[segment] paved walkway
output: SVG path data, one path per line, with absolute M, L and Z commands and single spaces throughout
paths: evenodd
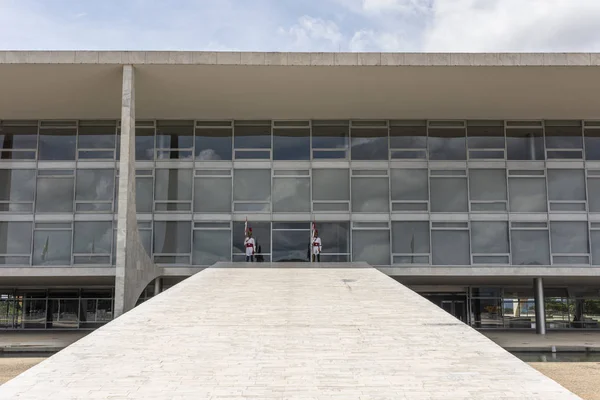
M 531 400 L 578 399 L 575 395 L 506 352 L 483 336 L 374 268 L 293 269 L 284 264 L 275 269 L 209 268 L 140 306 L 0 387 L 0 399 L 174 399 L 321 399 L 325 400 L 382 399 L 494 399 L 527 399 Z

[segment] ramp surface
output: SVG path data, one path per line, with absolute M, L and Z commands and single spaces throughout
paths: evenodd
M 245 268 L 240 264 L 209 268 L 138 307 L 0 387 L 0 399 L 266 399 L 394 399 L 494 399 L 578 399 L 575 395 L 511 355 L 480 334 L 374 268 L 345 264 L 346 268 L 301 268 L 290 264 L 273 265 L 269 268 Z

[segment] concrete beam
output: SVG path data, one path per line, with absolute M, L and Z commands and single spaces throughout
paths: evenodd
M 127 64 L 123 69 L 122 103 L 121 122 L 120 175 L 118 193 L 118 218 L 115 293 L 115 318 L 133 308 L 145 287 L 160 275 L 160 269 L 154 265 L 141 242 L 137 225 L 136 210 L 135 155 L 135 75 L 133 66 Z

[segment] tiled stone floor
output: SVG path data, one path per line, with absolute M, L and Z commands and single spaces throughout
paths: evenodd
M 288 268 L 283 264 L 278 268 L 209 268 L 147 302 L 0 387 L 0 399 L 229 399 L 394 399 L 541 399 L 578 399 L 575 395 L 506 352 L 488 339 L 390 278 L 372 268 Z

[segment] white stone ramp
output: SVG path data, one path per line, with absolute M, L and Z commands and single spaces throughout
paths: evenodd
M 244 268 L 247 264 L 221 265 L 203 271 L 122 316 L 0 387 L 0 399 L 59 400 L 80 399 L 324 399 L 354 400 L 401 399 L 526 399 L 530 400 L 579 399 L 575 395 L 503 350 L 485 337 L 374 268 L 347 264 L 339 268 L 305 268 L 310 265 L 264 264 L 262 268 Z

